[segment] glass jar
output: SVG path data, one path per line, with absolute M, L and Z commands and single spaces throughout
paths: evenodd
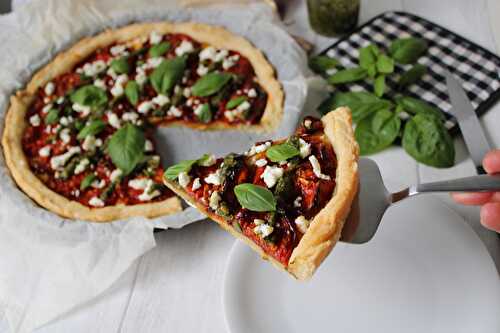
M 354 30 L 358 21 L 360 2 L 359 0 L 307 0 L 308 11 L 310 26 L 319 34 L 327 36 L 336 36 L 348 33 Z

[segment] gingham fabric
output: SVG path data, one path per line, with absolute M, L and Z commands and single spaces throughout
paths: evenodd
M 462 85 L 479 115 L 483 113 L 500 97 L 500 58 L 481 47 L 435 24 L 414 15 L 402 12 L 386 12 L 376 17 L 345 38 L 337 42 L 322 53 L 339 60 L 345 68 L 358 66 L 358 49 L 372 43 L 386 51 L 393 40 L 403 37 L 414 37 L 423 38 L 428 42 L 429 50 L 417 61 L 427 67 L 427 74 L 420 80 L 409 88 L 406 93 L 431 103 L 443 111 L 447 119 L 445 126 L 452 131 L 457 126 L 456 121 L 448 112 L 451 108 L 448 96 L 445 78 L 441 73 L 446 69 L 460 79 Z M 400 74 L 405 70 L 411 68 L 411 65 L 398 65 L 396 69 L 396 75 L 389 76 L 386 82 L 393 92 Z M 343 91 L 355 91 L 372 90 L 372 84 L 363 82 L 338 87 Z

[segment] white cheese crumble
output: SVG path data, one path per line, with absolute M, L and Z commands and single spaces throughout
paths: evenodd
M 149 152 L 153 151 L 154 147 L 153 149 L 153 144 L 151 140 L 147 139 L 145 141 L 144 150 L 145 152 Z
M 295 219 L 295 223 L 298 228 L 303 234 L 306 233 L 307 230 L 310 224 L 310 221 L 305 218 L 303 215 L 299 216 Z
M 89 106 L 85 106 L 77 103 L 75 103 L 72 105 L 72 109 L 81 115 L 81 117 L 85 117 L 89 115 L 91 111 L 91 109 Z
M 64 100 L 64 96 L 62 96 L 60 97 L 56 100 L 57 105 L 58 104 L 62 104 L 63 103 L 65 99 Z
M 253 222 L 255 225 L 261 225 L 266 223 L 266 221 L 262 219 L 254 219 Z
M 53 82 L 48 82 L 45 87 L 44 90 L 44 91 L 47 96 L 51 96 L 55 91 L 55 86 Z
M 306 119 L 305 121 L 304 119 L 304 126 L 306 129 L 310 129 L 312 124 L 312 121 L 310 119 Z
M 221 169 L 217 169 L 216 172 L 209 174 L 204 180 L 207 184 L 220 185 L 222 184 L 224 180 L 223 178 L 222 171 Z
M 103 200 L 102 200 L 98 197 L 94 196 L 89 200 L 88 204 L 94 207 L 103 207 L 105 204 Z
M 201 105 L 197 106 L 194 110 L 195 111 L 193 111 L 196 116 L 200 117 L 203 109 L 203 105 Z
M 65 128 L 59 132 L 59 136 L 63 142 L 67 144 L 68 143 L 71 141 L 70 130 L 69 128 Z
M 106 64 L 103 60 L 98 60 L 92 63 L 86 63 L 83 67 L 83 73 L 87 76 L 93 77 L 100 73 L 101 72 L 106 69 L 107 65 Z
M 158 67 L 165 59 L 164 57 L 156 57 L 154 58 L 149 58 L 146 63 L 144 67 L 145 69 L 154 68 Z
M 157 44 L 161 42 L 163 37 L 162 34 L 161 34 L 156 31 L 152 31 L 150 34 L 149 39 L 150 44 Z
M 94 86 L 95 86 L 104 90 L 108 89 L 107 88 L 105 81 L 101 79 L 97 79 L 93 81 Z
M 130 180 L 129 179 L 128 186 L 131 187 L 132 189 L 139 190 L 143 190 L 147 188 L 149 179 L 145 178 L 138 178 Z
M 140 104 L 139 105 L 137 109 L 139 113 L 143 114 L 147 114 L 151 109 L 153 107 L 153 103 L 150 101 L 145 101 Z
M 42 109 L 42 113 L 44 113 L 44 114 L 49 112 L 53 107 L 53 104 L 52 103 L 45 105 Z
M 109 110 L 106 114 L 108 122 L 113 128 L 119 129 L 121 126 L 121 122 L 117 114 L 114 113 L 110 111 Z
M 168 111 L 167 110 L 167 115 L 172 116 L 178 118 L 182 116 L 182 110 L 181 110 L 176 107 L 172 105 Z
M 82 144 L 82 148 L 86 151 L 93 151 L 99 146 L 95 136 L 91 135 L 87 135 L 84 140 Z
M 258 153 L 265 152 L 270 146 L 271 148 L 272 142 L 270 141 L 268 141 L 259 145 L 255 145 L 251 147 L 249 151 L 247 153 L 248 156 L 250 156 L 254 155 Z
M 177 56 L 181 56 L 185 54 L 193 52 L 194 50 L 193 44 L 191 42 L 184 40 L 183 40 L 179 46 L 175 49 L 175 53 Z
M 237 119 L 241 117 L 242 114 L 240 110 L 234 109 L 236 110 L 228 110 L 224 111 L 224 116 L 227 118 L 229 122 L 233 122 Z
M 67 126 L 74 121 L 73 117 L 71 116 L 65 117 L 67 116 L 64 116 L 60 118 L 59 123 L 62 126 Z
M 64 166 L 72 156 L 73 156 L 80 153 L 81 151 L 80 147 L 70 147 L 66 153 L 52 157 L 50 161 L 51 167 L 54 171 Z
M 129 121 L 133 123 L 134 123 L 138 120 L 139 116 L 137 113 L 133 112 L 126 112 L 122 114 L 122 120 L 125 121 Z
M 40 157 L 48 157 L 50 155 L 51 147 L 47 145 L 48 146 L 45 146 L 40 149 L 39 149 L 38 153 Z
M 195 178 L 193 182 L 191 190 L 192 189 L 194 191 L 199 190 L 197 189 L 201 188 L 201 183 L 199 178 Z
M 247 96 L 251 98 L 253 98 L 257 97 L 257 93 L 255 89 L 253 88 L 252 88 L 247 92 Z
M 224 59 L 222 66 L 224 70 L 225 69 L 226 70 L 232 67 L 236 64 L 240 57 L 238 57 L 240 56 L 236 54 L 234 55 Z
M 317 156 L 312 155 L 310 157 L 309 155 L 309 160 L 313 168 L 313 171 L 316 176 L 321 179 L 326 180 L 330 180 L 330 176 L 322 174 L 320 164 L 316 157 Z
M 158 196 L 161 194 L 159 190 L 156 190 L 152 191 L 154 184 L 153 180 L 149 179 L 148 180 L 147 185 L 143 192 L 138 197 L 140 201 L 147 201 L 151 200 L 157 196 Z
M 213 46 L 209 46 L 205 48 L 199 53 L 199 58 L 200 62 L 207 60 L 211 60 L 212 61 L 215 57 L 217 52 L 215 48 Z
M 135 77 L 135 81 L 140 85 L 142 86 L 147 80 L 147 77 L 146 72 L 138 67 L 137 69 L 137 73 Z
M 40 118 L 38 114 L 35 114 L 29 118 L 29 123 L 30 121 L 31 126 L 35 127 L 39 126 L 41 122 L 40 119 Z
M 271 166 L 267 165 L 263 173 L 260 178 L 264 180 L 264 182 L 268 188 L 273 188 L 276 183 L 283 175 L 283 168 Z
M 187 87 L 183 89 L 183 96 L 187 98 L 189 98 L 191 95 L 191 88 Z
M 159 94 L 151 100 L 153 103 L 161 107 L 168 103 L 170 100 L 167 96 L 162 94 Z
M 208 69 L 210 69 L 206 66 L 205 66 L 201 63 L 200 63 L 197 68 L 196 72 L 200 77 L 206 75 L 208 73 Z
M 209 199 L 209 206 L 212 210 L 216 211 L 218 207 L 221 200 L 221 196 L 220 196 L 218 191 L 213 191 Z
M 311 154 L 311 145 L 301 138 L 299 140 L 299 150 L 300 156 L 301 158 L 305 158 Z
M 94 188 L 101 189 L 105 187 L 106 183 L 107 182 L 103 179 L 99 180 L 94 180 L 91 185 Z
M 184 188 L 185 188 L 189 185 L 191 178 L 186 172 L 180 172 L 178 175 L 178 181 L 180 186 Z
M 229 51 L 225 49 L 220 49 L 215 55 L 213 59 L 214 62 L 219 62 L 225 60 L 229 53 Z
M 85 158 L 79 162 L 75 168 L 74 172 L 75 174 L 79 174 L 84 171 L 85 171 L 87 167 L 88 167 L 90 163 L 89 159 Z
M 124 93 L 124 85 L 128 80 L 129 79 L 127 74 L 121 74 L 116 78 L 114 86 L 112 87 L 110 91 L 113 96 L 116 97 L 122 96 Z
M 109 176 L 110 177 L 110 181 L 113 182 L 117 181 L 121 176 L 123 173 L 121 169 L 116 169 L 112 171 Z
M 216 163 L 216 159 L 214 155 L 209 155 L 208 158 L 202 161 L 198 162 L 198 164 L 205 167 L 209 167 L 215 164 Z
M 274 230 L 275 229 L 271 226 L 267 224 L 261 224 L 254 227 L 253 232 L 257 235 L 263 238 L 264 238 L 270 235 Z
M 108 75 L 113 79 L 116 79 L 117 78 L 117 74 L 114 70 L 113 68 L 109 68 L 106 73 Z
M 265 159 L 260 159 L 255 161 L 255 165 L 258 167 L 262 167 L 266 165 L 267 165 L 267 160 Z
M 303 197 L 299 196 L 294 200 L 293 206 L 294 205 L 295 208 L 300 208 L 301 206 L 302 198 Z
M 126 52 L 126 46 L 121 44 L 117 45 L 116 45 L 110 48 L 110 52 L 113 56 L 126 55 L 127 55 L 128 52 Z

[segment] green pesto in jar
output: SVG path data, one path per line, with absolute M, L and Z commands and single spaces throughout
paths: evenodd
M 308 11 L 309 15 L 309 21 L 312 28 L 319 34 L 327 36 L 334 36 L 349 33 L 356 27 L 358 20 L 360 0 L 307 0 Z

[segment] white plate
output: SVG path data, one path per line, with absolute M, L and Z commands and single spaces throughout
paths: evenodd
M 243 243 L 237 242 L 232 249 L 226 271 L 225 286 L 223 299 L 227 326 L 231 333 L 264 332 L 350 332 L 354 333 L 449 332 L 456 333 L 467 332 L 500 333 L 500 285 L 499 276 L 492 260 L 482 243 L 465 222 L 435 197 L 421 197 L 403 202 L 388 211 L 375 238 L 364 246 L 339 243 L 317 272 L 311 281 L 304 283 L 298 282 L 264 262 Z

